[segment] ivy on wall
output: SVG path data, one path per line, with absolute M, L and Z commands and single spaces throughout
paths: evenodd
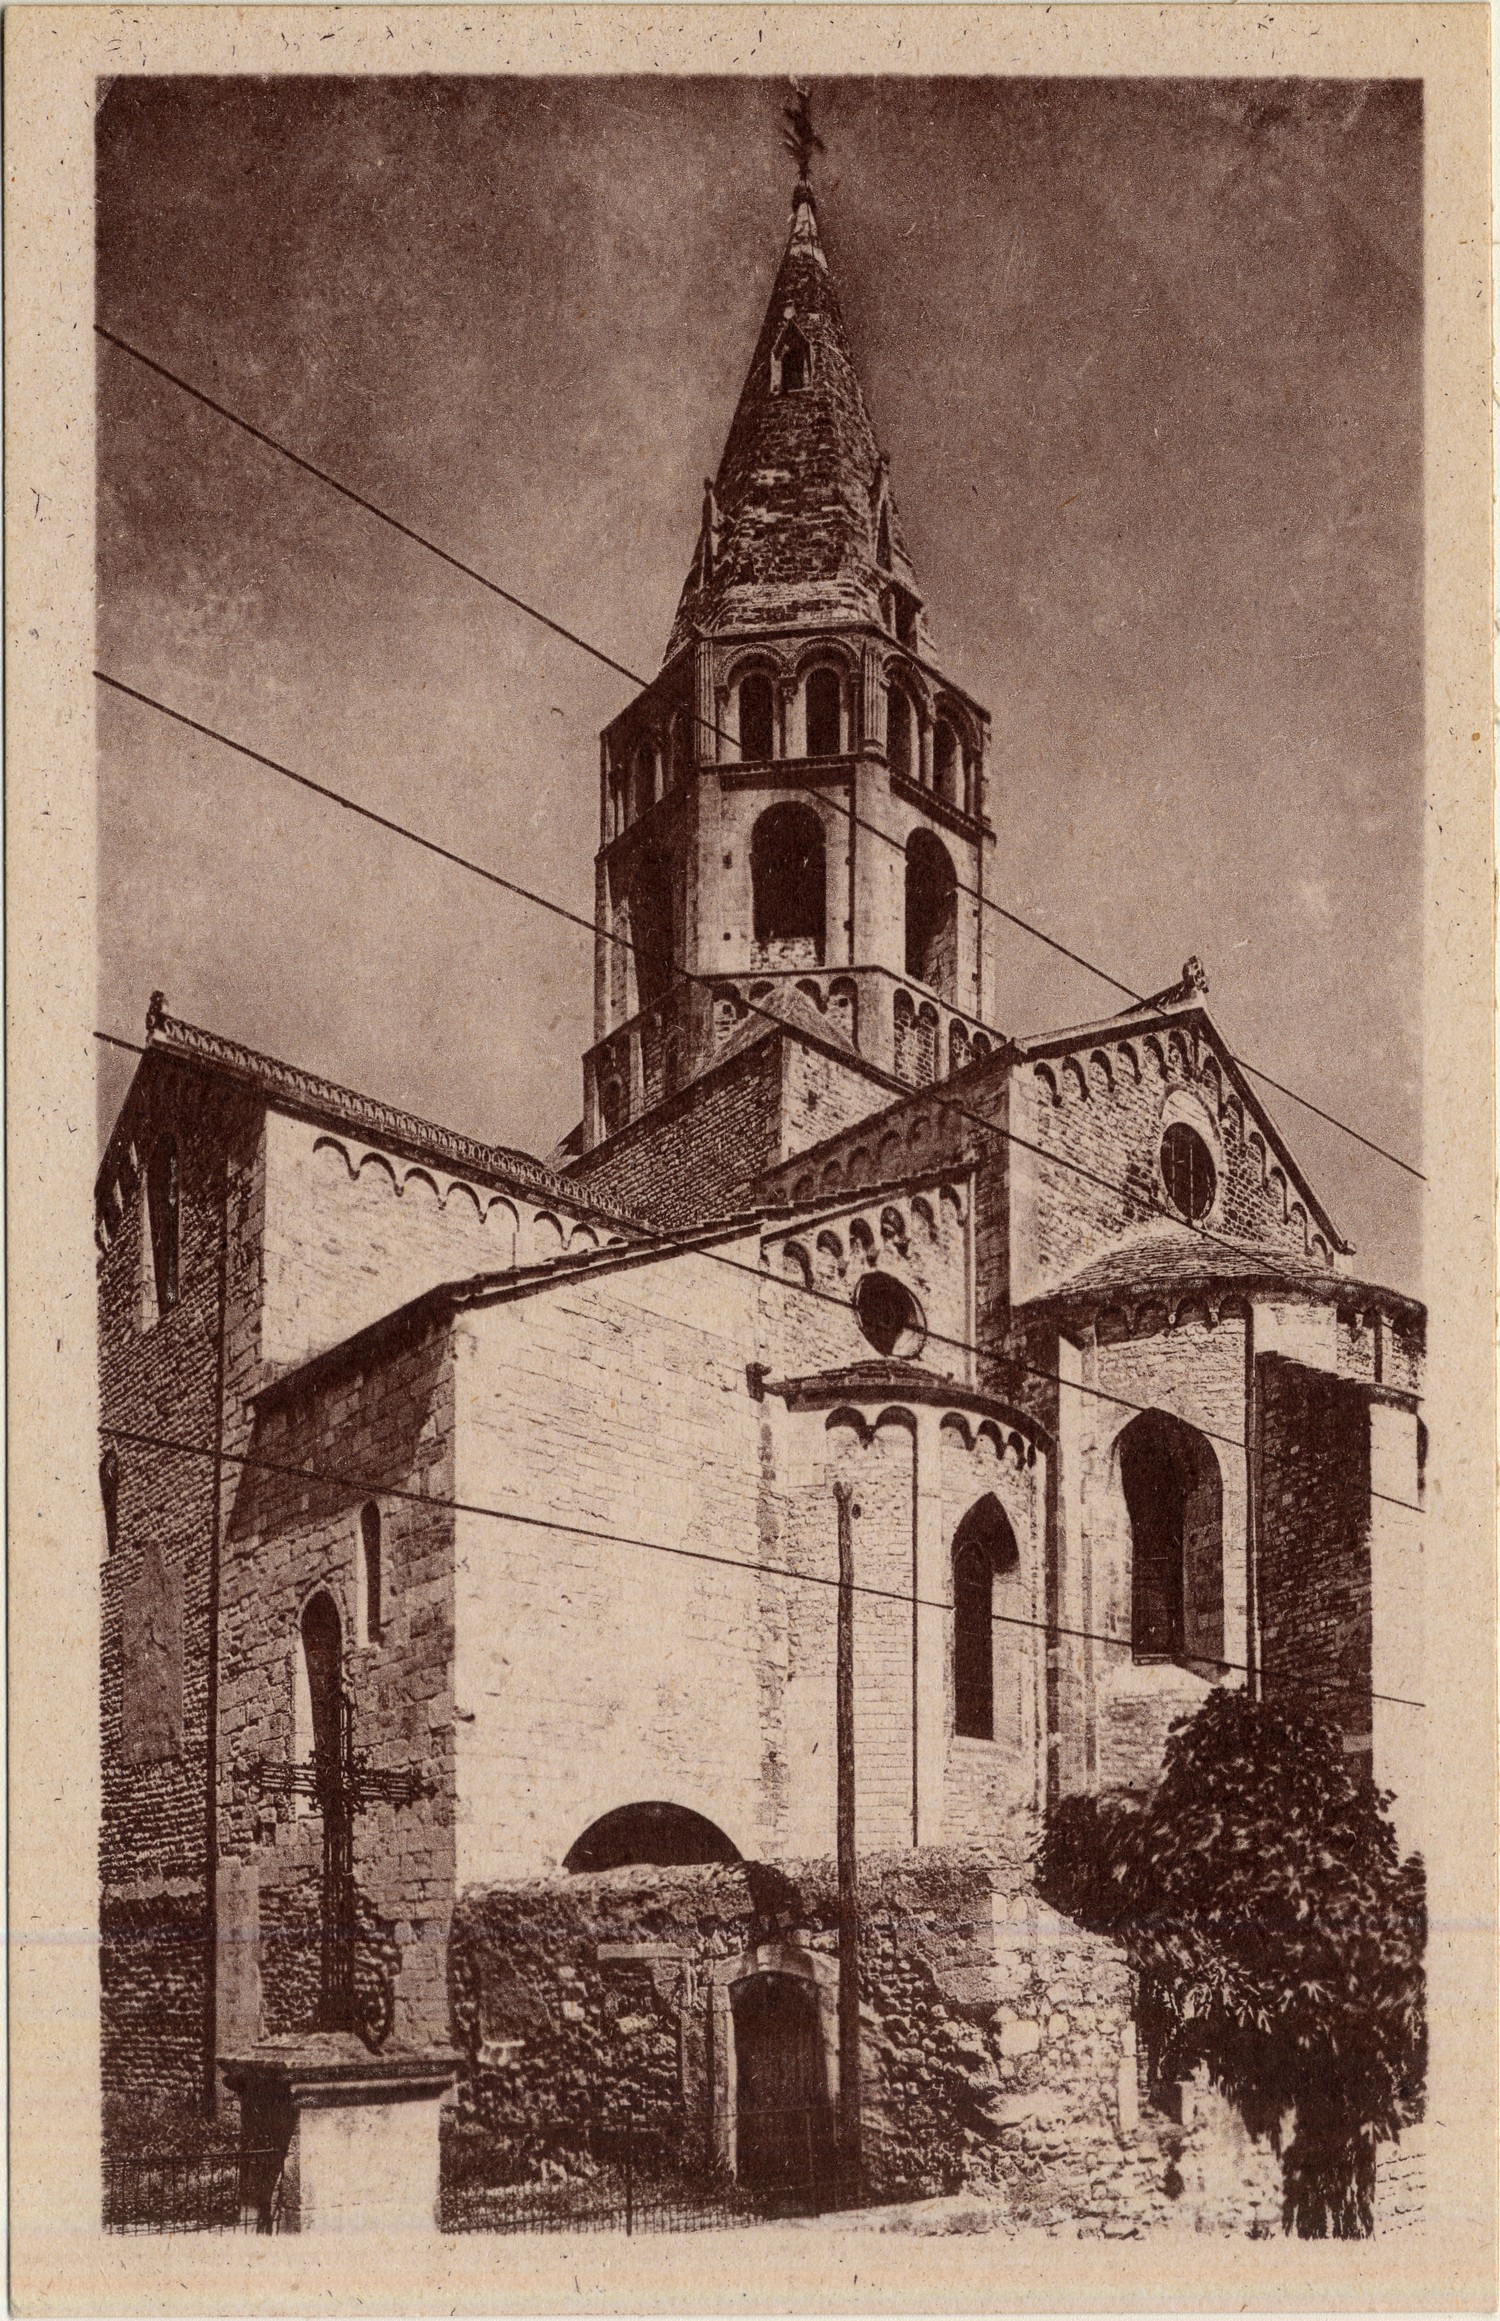
M 1148 1799 L 1072 1797 L 1053 1810 L 1040 1845 L 1038 1883 L 1052 1906 L 1121 1944 L 1137 1979 L 1139 2030 L 1153 2077 L 1178 2082 L 1203 2069 L 1257 2137 L 1268 2138 L 1283 2164 L 1283 2228 L 1302 2237 L 1359 2238 L 1372 2232 L 1377 2149 L 1421 2116 L 1425 2078 L 1425 1876 L 1419 1855 L 1401 1860 L 1383 1794 L 1345 1752 L 1338 1732 L 1308 1717 L 1277 1711 L 1221 1687 L 1169 1735 L 1161 1779 Z

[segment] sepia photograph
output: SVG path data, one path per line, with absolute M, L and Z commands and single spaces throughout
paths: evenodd
M 769 2250 L 835 2275 L 884 2242 L 984 2251 L 995 2304 L 1025 2253 L 1185 2268 L 1206 2248 L 1254 2269 L 1297 2243 L 1377 2244 L 1394 2269 L 1446 2213 L 1430 2134 L 1429 1878 L 1446 1786 L 1430 1713 L 1460 1599 L 1424 1533 L 1458 1415 L 1430 1393 L 1428 1334 L 1453 1330 L 1432 1265 L 1430 563 L 1432 125 L 1419 50 L 1405 71 L 776 70 L 743 41 L 730 69 L 381 70 L 378 10 L 356 9 L 369 62 L 131 70 L 92 82 L 92 921 L 96 1462 L 94 2111 L 100 2244 L 255 2252 L 294 2237 L 350 2266 L 383 2235 L 504 2271 L 529 2247 L 691 2244 L 705 2310 Z M 1492 1231 L 1482 1216 L 1465 1264 L 1486 1314 Z M 1479 1532 L 1473 1617 L 1489 1633 L 1492 1541 Z

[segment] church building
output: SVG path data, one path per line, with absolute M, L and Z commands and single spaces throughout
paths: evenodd
M 804 179 L 658 675 L 604 730 L 600 751 L 593 1030 L 577 1127 L 546 1160 L 478 1143 L 151 1008 L 145 1051 L 98 1172 L 103 1516 L 101 1953 L 106 2139 L 172 2143 L 188 2122 L 299 2101 L 322 2073 L 420 2092 L 467 2151 L 521 2123 L 664 2119 L 737 2183 L 774 2184 L 791 2142 L 827 2169 L 852 2137 L 876 2194 L 992 2187 L 1018 2220 L 1123 2234 L 1181 2215 L 1246 2230 L 1277 2217 L 1276 2171 L 1207 2096 L 1145 2079 L 1119 1956 L 1043 1906 L 1032 1869 L 1041 1817 L 1063 1795 L 1148 1788 L 1170 1725 L 1220 1684 L 1318 1706 L 1418 1830 L 1422 1309 L 1358 1277 L 1334 1216 L 1214 1024 L 1200 966 L 1104 1021 L 1038 1032 L 1010 1021 L 993 905 L 1005 892 L 987 710 L 944 672 Z M 857 1871 L 857 1992 L 839 1997 L 851 1859 Z

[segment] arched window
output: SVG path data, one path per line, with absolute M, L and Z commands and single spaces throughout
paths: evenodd
M 663 994 L 671 979 L 674 961 L 672 876 L 670 864 L 664 855 L 652 850 L 643 853 L 637 864 L 631 888 L 631 936 L 639 1007 L 647 1007 Z
M 751 838 L 754 944 L 786 946 L 785 965 L 818 964 L 824 959 L 826 886 L 824 838 L 821 821 L 811 806 L 789 802 L 771 808 L 756 821 Z
M 809 757 L 833 756 L 839 754 L 841 743 L 841 682 L 837 671 L 828 667 L 817 667 L 810 672 L 805 688 L 806 747 Z
M 753 762 L 771 759 L 774 754 L 774 698 L 771 678 L 764 672 L 756 671 L 748 674 L 741 680 L 738 689 L 739 735 L 739 754 L 742 761 Z
M 1166 1412 L 1150 1411 L 1134 1419 L 1118 1438 L 1120 1475 L 1130 1524 L 1132 1566 L 1132 1645 L 1137 1660 L 1221 1661 L 1223 1646 L 1222 1480 L 1212 1446 L 1194 1429 Z
M 810 372 L 810 351 L 808 342 L 793 323 L 783 333 L 778 346 L 775 364 L 777 391 L 784 393 L 800 391 L 808 384 Z
M 364 1642 L 373 1644 L 380 1641 L 383 1627 L 382 1525 L 380 1508 L 372 1501 L 362 1508 L 360 1519 Z
M 577 1840 L 564 1858 L 563 1869 L 578 1875 L 632 1865 L 683 1866 L 706 1863 L 734 1863 L 742 1857 L 726 1834 L 701 1814 L 668 1802 L 650 1801 L 617 1808 L 597 1819 Z
M 611 1077 L 603 1083 L 600 1092 L 600 1103 L 603 1131 L 606 1138 L 611 1137 L 626 1125 L 627 1109 L 624 1089 L 620 1080 Z
M 1011 1526 L 997 1499 L 989 1493 L 971 1508 L 955 1532 L 952 1554 L 955 1732 L 962 1737 L 994 1739 L 994 1643 L 993 1582 L 996 1575 L 1018 1567 L 1019 1553 Z
M 338 1609 L 331 1595 L 322 1589 L 308 1601 L 301 1618 L 301 1656 L 298 1693 L 298 1734 L 301 1753 L 310 1753 L 321 1782 L 335 1778 L 340 1761 L 342 1686 L 342 1629 Z
M 944 847 L 929 831 L 918 829 L 908 841 L 906 879 L 906 972 L 946 999 L 954 999 L 957 979 L 956 940 L 956 880 L 952 863 Z
M 161 1316 L 177 1303 L 179 1280 L 179 1169 L 177 1144 L 171 1136 L 164 1134 L 156 1139 L 148 1165 L 146 1193 L 156 1313 Z
M 933 751 L 934 784 L 937 794 L 947 802 L 959 806 L 963 805 L 963 757 L 958 735 L 950 722 L 941 718 L 935 726 Z
M 892 684 L 887 691 L 887 746 L 888 760 L 893 774 L 909 779 L 914 779 L 918 753 L 916 713 L 909 695 L 898 685 Z

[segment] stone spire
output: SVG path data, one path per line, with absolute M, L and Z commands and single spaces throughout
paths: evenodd
M 798 174 L 788 239 L 711 494 L 668 647 L 668 659 L 698 630 L 718 634 L 792 625 L 888 624 L 892 584 L 914 599 L 917 591 L 889 490 L 888 471 L 869 417 L 819 230 L 815 200 L 804 175 Z

